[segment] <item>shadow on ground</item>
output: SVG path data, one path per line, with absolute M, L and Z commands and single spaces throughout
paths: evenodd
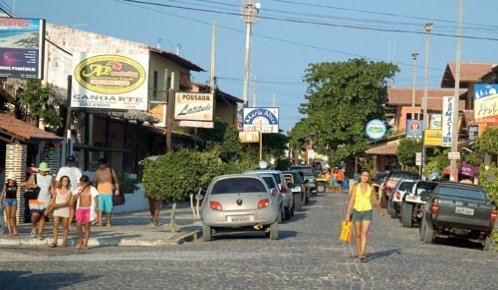
M 97 279 L 101 276 L 93 275 L 88 275 L 84 273 L 71 273 L 66 272 L 37 274 L 30 271 L 0 271 L 1 289 L 44 289 L 59 289 L 65 287 L 75 287 L 79 283 Z

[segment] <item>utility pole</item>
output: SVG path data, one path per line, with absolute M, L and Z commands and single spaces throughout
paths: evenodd
M 428 94 L 428 77 L 429 55 L 429 49 L 430 33 L 433 27 L 433 23 L 425 23 L 426 39 L 425 56 L 424 79 L 424 93 L 423 97 L 422 102 L 424 121 L 424 135 L 425 137 L 425 130 L 427 130 L 430 120 L 428 114 L 428 106 L 427 102 Z M 425 138 L 423 136 L 422 159 L 422 172 L 424 172 L 426 164 L 426 155 Z
M 454 97 L 454 101 L 452 113 L 452 126 L 451 152 L 458 152 L 458 136 L 459 128 L 458 124 L 459 114 L 459 101 L 460 79 L 461 56 L 462 44 L 462 33 L 463 11 L 463 0 L 459 0 L 458 28 L 457 37 L 457 43 L 455 77 Z M 450 180 L 454 181 L 458 181 L 457 175 L 457 171 L 456 160 L 452 158 L 450 168 L 451 169 Z
M 174 88 L 175 80 L 175 74 L 171 72 L 171 76 L 170 87 L 168 91 L 167 105 L 166 124 L 166 149 L 167 153 L 169 153 L 173 152 L 172 141 L 172 132 L 173 118 L 173 114 L 175 94 Z
M 412 95 L 411 114 L 411 120 L 415 120 L 415 103 L 416 85 L 417 65 L 417 61 L 418 53 L 412 53 L 413 67 L 413 71 L 412 90 Z
M 261 3 L 253 3 L 252 0 L 247 0 L 247 3 L 243 4 L 242 10 L 244 11 L 242 15 L 245 19 L 246 27 L 246 32 L 245 55 L 244 61 L 243 84 L 243 89 L 242 96 L 243 94 L 244 107 L 247 107 L 248 103 L 248 92 L 249 88 L 248 84 L 249 80 L 250 62 L 251 46 L 251 41 L 253 18 L 253 13 L 255 10 L 257 14 L 261 7 Z
M 214 19 L 212 26 L 212 30 L 211 49 L 211 58 L 210 77 L 210 87 L 211 91 L 210 91 L 213 95 L 215 92 L 215 76 L 216 74 L 215 69 L 215 65 L 216 45 L 216 22 Z

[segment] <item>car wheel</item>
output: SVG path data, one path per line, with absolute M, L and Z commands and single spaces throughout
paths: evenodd
M 387 212 L 390 216 L 392 219 L 396 218 L 396 213 L 391 201 L 388 201 L 387 206 Z
M 401 214 L 401 222 L 403 226 L 404 227 L 411 228 L 412 226 L 413 220 L 412 222 L 413 210 L 413 206 L 410 204 L 406 203 L 402 203 Z
M 382 195 L 380 203 L 382 208 L 386 208 L 388 203 L 387 196 L 383 195 Z
M 294 195 L 295 206 L 295 210 L 300 211 L 302 210 L 302 204 L 303 198 L 302 193 L 298 193 Z
M 270 234 L 269 236 L 270 240 L 278 240 L 279 238 L 279 226 L 277 220 L 270 225 Z
M 284 207 L 284 220 L 286 220 L 290 219 L 291 215 L 291 212 L 290 207 Z
M 326 184 L 324 183 L 317 183 L 316 188 L 317 192 L 320 193 L 324 193 L 326 190 Z
M 204 242 L 207 242 L 211 240 L 212 238 L 212 230 L 210 226 L 203 224 L 202 231 L 202 238 Z
M 429 243 L 429 244 L 433 242 L 434 236 L 434 230 L 429 227 L 428 222 L 424 217 L 424 221 L 423 226 L 424 226 L 423 235 L 423 240 L 425 243 Z
M 492 251 L 495 247 L 495 243 L 493 238 L 493 234 L 491 232 L 486 238 L 483 246 L 483 250 L 486 251 Z
M 279 224 L 282 224 L 283 222 L 283 218 L 284 220 L 283 215 L 283 213 L 282 208 L 280 211 L 279 209 L 278 218 L 277 220 Z

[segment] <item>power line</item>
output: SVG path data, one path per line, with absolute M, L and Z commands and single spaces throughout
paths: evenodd
M 410 34 L 425 35 L 425 31 L 416 31 L 400 29 L 396 29 L 372 27 L 358 25 L 342 24 L 326 22 L 311 20 L 282 17 L 265 16 L 260 14 L 259 18 L 277 21 L 288 22 L 300 24 L 307 24 L 320 26 L 344 28 L 357 30 L 361 30 L 383 32 L 390 32 Z M 147 5 L 171 8 L 185 10 L 218 14 L 237 16 L 248 16 L 240 13 L 216 10 L 174 5 L 136 0 L 119 0 L 121 1 Z M 462 35 L 461 38 L 477 40 L 498 41 L 498 38 L 467 35 Z M 432 36 L 447 37 L 455 38 L 459 36 L 453 34 L 439 33 L 431 33 Z
M 5 14 L 11 18 L 15 17 L 14 16 L 6 10 L 2 4 L 0 4 L 0 11 L 4 12 Z

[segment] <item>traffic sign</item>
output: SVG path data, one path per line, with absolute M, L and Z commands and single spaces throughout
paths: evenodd
M 459 160 L 460 158 L 460 152 L 449 152 L 448 155 L 448 159 L 451 160 Z

